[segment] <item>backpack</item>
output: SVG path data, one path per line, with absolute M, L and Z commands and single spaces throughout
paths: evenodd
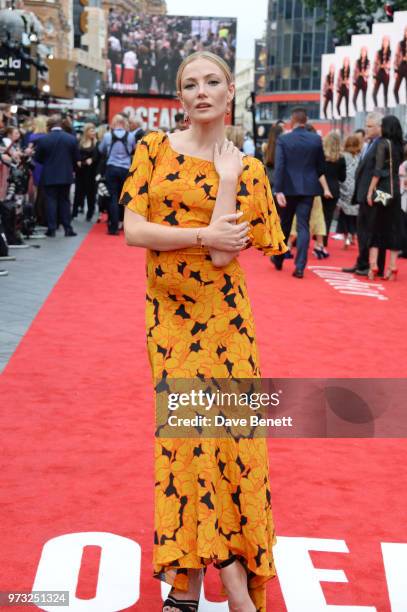
M 114 146 L 117 142 L 121 142 L 129 156 L 131 157 L 132 153 L 132 149 L 130 152 L 127 145 L 128 137 L 129 134 L 126 130 L 122 137 L 119 137 L 116 135 L 114 130 L 112 130 L 111 135 L 112 139 L 111 144 L 107 153 L 106 160 L 107 161 L 108 161 Z

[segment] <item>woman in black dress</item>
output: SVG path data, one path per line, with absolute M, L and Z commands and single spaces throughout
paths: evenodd
M 397 260 L 398 252 L 402 249 L 403 231 L 399 177 L 399 168 L 403 160 L 403 140 L 401 124 L 396 116 L 390 115 L 383 118 L 382 127 L 382 137 L 377 145 L 375 171 L 368 190 L 367 201 L 372 210 L 369 219 L 370 248 L 369 253 L 369 279 L 373 281 L 379 271 L 377 261 L 379 248 L 390 249 L 390 265 L 384 276 L 385 280 L 396 280 L 397 272 Z M 381 201 L 376 202 L 374 194 L 378 190 L 393 195 L 385 206 Z
M 80 161 L 76 172 L 75 191 L 73 210 L 73 217 L 77 216 L 79 211 L 84 212 L 84 202 L 86 197 L 87 203 L 87 211 L 86 220 L 91 221 L 95 209 L 96 191 L 97 187 L 95 178 L 98 159 L 97 135 L 95 126 L 92 122 L 84 125 L 84 131 L 79 143 L 80 153 Z
M 327 249 L 329 233 L 330 228 L 339 196 L 339 183 L 345 181 L 346 177 L 346 165 L 345 160 L 341 152 L 341 142 L 340 137 L 337 132 L 331 131 L 323 140 L 323 144 L 325 159 L 324 172 L 332 198 L 322 197 L 323 210 L 326 227 L 326 234 L 323 238 L 324 248 L 322 249 L 316 245 L 314 252 L 318 258 L 325 258 L 329 256 Z

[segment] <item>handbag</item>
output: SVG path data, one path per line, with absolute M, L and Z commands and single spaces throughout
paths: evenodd
M 383 205 L 383 206 L 387 206 L 392 200 L 394 196 L 393 181 L 393 171 L 392 152 L 391 141 L 387 140 L 389 146 L 390 160 L 390 193 L 382 190 L 376 189 L 375 194 L 374 192 L 373 200 L 375 203 L 379 203 Z

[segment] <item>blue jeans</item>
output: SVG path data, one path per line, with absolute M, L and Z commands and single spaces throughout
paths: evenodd
M 295 266 L 297 270 L 304 271 L 307 261 L 308 250 L 310 239 L 309 223 L 313 201 L 313 196 L 286 196 L 287 205 L 283 208 L 279 208 L 281 219 L 281 224 L 282 230 L 285 236 L 285 242 L 287 242 L 291 229 L 293 219 L 295 214 L 297 219 L 297 252 L 295 260 Z M 284 256 L 276 256 L 283 258 Z
M 107 165 L 105 175 L 106 186 L 110 194 L 109 215 L 108 227 L 110 231 L 114 232 L 118 230 L 119 216 L 119 200 L 125 179 L 126 179 L 128 173 L 128 169 L 121 167 L 111 165 Z

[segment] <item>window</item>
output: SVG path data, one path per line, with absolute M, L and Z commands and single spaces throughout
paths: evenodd
M 309 60 L 311 58 L 312 50 L 312 34 L 304 34 L 303 37 L 303 56 L 304 60 L 307 59 Z
M 323 33 L 317 33 L 315 36 L 314 58 L 314 60 L 319 62 L 322 54 L 325 53 L 325 34 Z
M 293 52 L 292 59 L 293 63 L 298 62 L 300 61 L 301 47 L 301 35 L 297 34 L 293 36 Z
M 286 19 L 290 19 L 292 18 L 293 10 L 293 0 L 286 0 L 285 13 L 285 17 Z

